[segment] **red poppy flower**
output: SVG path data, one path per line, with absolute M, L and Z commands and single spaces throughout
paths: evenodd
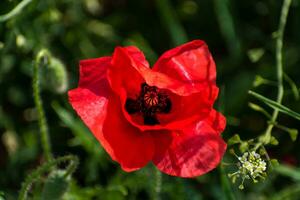
M 151 161 L 163 172 L 173 176 L 192 177 L 201 175 L 215 168 L 219 163 L 227 147 L 220 135 L 226 124 L 225 118 L 213 108 L 213 104 L 218 94 L 218 89 L 215 83 L 216 75 L 216 69 L 215 64 L 206 44 L 200 40 L 195 40 L 168 51 L 162 55 L 151 69 L 142 52 L 135 47 L 117 47 L 111 57 L 104 57 L 80 61 L 80 78 L 78 88 L 69 91 L 69 100 L 75 110 L 111 157 L 120 164 L 123 170 L 130 172 L 141 168 Z

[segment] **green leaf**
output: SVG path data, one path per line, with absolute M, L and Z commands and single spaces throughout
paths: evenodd
M 67 190 L 68 188 L 68 180 L 64 177 L 65 173 L 63 170 L 57 170 L 47 178 L 46 182 L 43 189 L 41 199 L 44 200 L 52 200 L 56 199 L 57 200 L 62 199 L 62 197 Z
M 236 134 L 230 138 L 227 143 L 228 143 L 229 146 L 239 143 L 241 143 L 242 142 L 238 134 Z
M 276 172 L 280 174 L 281 175 L 289 177 L 296 181 L 300 182 L 300 169 L 298 168 L 297 168 L 290 166 L 281 164 L 279 165 L 278 166 L 274 168 Z
M 300 114 L 280 104 L 272 100 L 257 93 L 252 91 L 249 91 L 249 94 L 253 96 L 259 100 L 263 102 L 267 105 L 274 109 L 278 110 L 278 111 L 288 115 L 298 120 L 300 120 Z

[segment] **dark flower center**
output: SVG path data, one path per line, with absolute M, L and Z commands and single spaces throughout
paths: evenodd
M 141 90 L 139 95 L 136 99 L 128 98 L 126 100 L 125 107 L 126 111 L 130 114 L 141 113 L 143 116 L 144 120 L 144 124 L 148 125 L 152 125 L 159 124 L 159 122 L 156 115 L 158 113 L 169 113 L 171 109 L 171 101 L 168 95 L 163 91 L 154 86 L 150 86 L 145 83 L 144 82 L 141 86 Z

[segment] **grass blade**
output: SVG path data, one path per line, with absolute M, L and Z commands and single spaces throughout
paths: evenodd
M 298 120 L 300 120 L 300 114 L 280 104 L 272 100 L 257 93 L 252 91 L 249 91 L 249 94 L 261 101 L 265 103 L 267 105 L 274 109 L 277 109 L 278 111 L 288 115 Z

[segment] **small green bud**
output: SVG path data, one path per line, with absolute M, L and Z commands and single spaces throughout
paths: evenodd
M 242 142 L 239 147 L 240 151 L 243 153 L 247 151 L 249 147 L 249 146 L 248 142 Z
M 279 141 L 273 136 L 271 136 L 270 144 L 274 145 L 278 145 L 279 143 Z
M 42 79 L 43 83 L 44 86 L 48 89 L 55 92 L 56 93 L 63 93 L 67 90 L 68 84 L 68 80 L 67 73 L 65 67 L 65 65 L 58 59 L 54 57 L 52 57 L 51 56 L 50 61 L 46 68 L 42 68 L 44 78 Z
M 241 142 L 241 140 L 238 134 L 235 134 L 235 135 L 231 137 L 228 141 L 228 145 L 231 146 L 229 145 L 233 145 Z
M 261 59 L 265 52 L 265 50 L 261 48 L 256 48 L 254 49 L 250 49 L 247 53 L 248 56 L 251 62 L 255 63 L 259 61 Z
M 292 140 L 292 141 L 296 141 L 298 136 L 298 130 L 296 129 L 287 129 L 290 131 L 288 131 L 290 136 Z
M 53 74 L 52 82 L 53 88 L 58 93 L 63 93 L 67 90 L 68 82 L 67 74 L 65 66 L 60 60 L 54 58 L 53 60 L 52 58 L 49 68 L 49 70 L 50 68 Z
M 234 149 L 231 148 L 229 151 L 230 154 L 235 155 L 236 155 Z
M 270 162 L 273 167 L 275 167 L 279 165 L 279 163 L 277 159 L 271 159 Z
M 257 87 L 265 83 L 265 79 L 262 77 L 258 75 L 256 75 L 254 80 L 253 85 L 255 87 Z
M 43 49 L 39 51 L 36 57 L 36 60 L 37 64 L 42 65 L 40 64 L 45 65 L 49 64 L 49 61 L 51 56 L 48 50 L 47 49 Z

